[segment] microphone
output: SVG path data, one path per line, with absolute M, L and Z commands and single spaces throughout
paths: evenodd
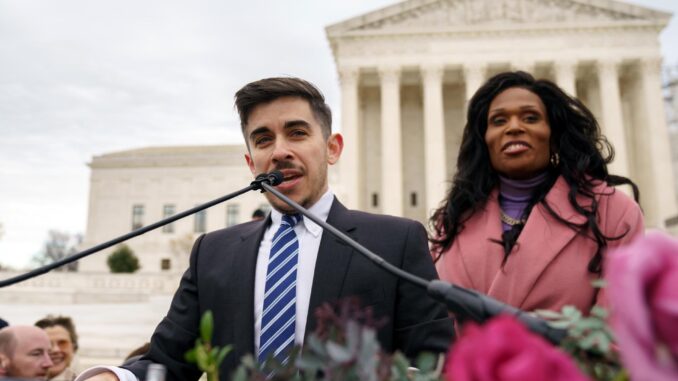
M 265 190 L 261 188 L 262 183 L 266 183 L 271 186 L 275 186 L 278 185 L 284 181 L 284 176 L 281 171 L 276 170 L 269 173 L 264 173 L 257 175 L 254 181 L 250 184 L 256 186 L 255 190 L 261 189 L 262 194 Z
M 169 217 L 126 234 L 67 257 L 25 273 L 9 278 L 0 281 L 0 288 L 6 287 L 32 278 L 46 273 L 54 269 L 83 258 L 102 250 L 153 230 L 218 204 L 236 197 L 252 190 L 260 190 L 264 192 L 262 185 L 270 186 L 274 186 L 279 184 L 283 181 L 284 177 L 280 171 L 275 171 L 270 173 L 264 173 L 260 174 L 246 187 L 221 197 Z
M 399 268 L 389 263 L 379 256 L 358 243 L 342 232 L 319 218 L 300 205 L 266 183 L 262 183 L 262 188 L 271 193 L 290 206 L 343 241 L 378 266 L 392 274 L 427 290 L 428 295 L 434 299 L 446 305 L 448 309 L 463 319 L 470 319 L 481 323 L 499 314 L 512 314 L 529 329 L 543 337 L 555 345 L 559 344 L 567 335 L 567 331 L 563 329 L 553 328 L 543 319 L 506 304 L 481 293 L 439 280 L 428 280 L 406 272 Z

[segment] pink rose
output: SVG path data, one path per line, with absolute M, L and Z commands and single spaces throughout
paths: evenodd
M 611 306 L 611 321 L 616 335 L 623 361 L 634 381 L 659 381 L 678 380 L 678 241 L 660 233 L 651 233 L 634 241 L 629 245 L 610 252 L 607 257 L 606 272 L 608 298 Z
M 588 380 L 567 355 L 538 336 L 530 332 L 512 316 L 499 316 L 482 326 L 471 324 L 465 326 L 461 336 L 451 348 L 445 369 L 445 378 L 449 381 L 539 381 L 543 380 L 560 381 L 571 381 Z

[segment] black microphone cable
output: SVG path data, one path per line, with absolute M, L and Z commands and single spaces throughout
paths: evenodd
M 261 174 L 246 187 L 232 193 L 202 204 L 149 225 L 136 229 L 131 232 L 75 254 L 30 271 L 10 278 L 4 279 L 0 281 L 0 288 L 12 285 L 35 277 L 46 273 L 54 269 L 78 260 L 102 250 L 153 230 L 213 206 L 253 190 L 260 190 L 264 192 L 262 185 L 274 186 L 280 184 L 283 180 L 283 175 L 278 171 L 274 172 Z

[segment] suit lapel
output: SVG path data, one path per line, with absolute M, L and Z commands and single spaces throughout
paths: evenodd
M 511 305 L 522 308 L 526 299 L 542 274 L 575 236 L 577 232 L 554 218 L 542 204 L 538 204 L 533 209 L 503 270 L 497 272 L 495 280 L 490 289 L 489 294 L 497 297 Z M 567 184 L 561 176 L 547 195 L 546 200 L 556 214 L 568 221 L 579 224 L 585 222 L 585 218 L 573 209 L 568 200 L 567 195 L 569 189 Z
M 256 264 L 260 243 L 266 228 L 270 223 L 270 215 L 264 222 L 253 226 L 250 230 L 241 233 L 239 245 L 234 246 L 238 251 L 233 262 L 233 268 L 229 270 L 234 272 L 233 290 L 227 290 L 237 296 L 241 303 L 233 313 L 234 327 L 234 345 L 240 356 L 250 353 L 254 353 L 254 291 Z
M 349 267 L 353 250 L 329 232 L 323 231 L 316 262 L 307 318 L 306 332 L 312 332 L 316 327 L 315 311 L 321 304 L 329 300 L 335 300 L 340 297 L 346 273 Z M 347 209 L 335 198 L 326 222 L 348 235 L 355 240 L 355 225 L 351 223 Z

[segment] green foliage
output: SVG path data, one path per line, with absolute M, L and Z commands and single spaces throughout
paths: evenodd
M 118 246 L 114 252 L 107 257 L 107 263 L 111 272 L 114 273 L 135 273 L 140 267 L 138 259 L 131 249 L 126 245 L 123 244 Z
M 212 346 L 211 341 L 213 330 L 213 313 L 208 309 L 203 315 L 200 322 L 200 338 L 196 339 L 195 347 L 187 352 L 185 356 L 186 361 L 197 364 L 199 369 L 206 373 L 208 381 L 219 381 L 219 366 L 231 350 L 231 346 L 217 347 Z
M 595 380 L 608 381 L 619 381 L 628 380 L 628 375 L 622 367 L 617 351 L 613 348 L 614 336 L 606 322 L 608 314 L 605 309 L 597 306 L 592 308 L 589 316 L 585 316 L 574 306 L 564 306 L 560 312 L 541 310 L 537 311 L 538 315 L 548 320 L 551 326 L 556 328 L 567 329 L 568 335 L 561 344 L 562 349 L 566 351 L 577 363 L 582 370 Z
M 431 354 L 421 354 L 416 363 L 418 369 L 412 368 L 408 360 L 401 353 L 389 354 L 382 351 L 376 335 L 375 325 L 381 324 L 371 318 L 371 310 L 361 310 L 355 301 L 347 300 L 335 307 L 326 304 L 320 308 L 316 314 L 318 321 L 318 329 L 308 337 L 304 348 L 295 347 L 290 354 L 290 360 L 284 365 L 272 357 L 260 365 L 251 355 L 244 358 L 232 381 L 262 381 L 266 380 L 315 381 L 319 380 L 326 381 L 437 381 L 442 380 L 440 373 L 439 356 Z

